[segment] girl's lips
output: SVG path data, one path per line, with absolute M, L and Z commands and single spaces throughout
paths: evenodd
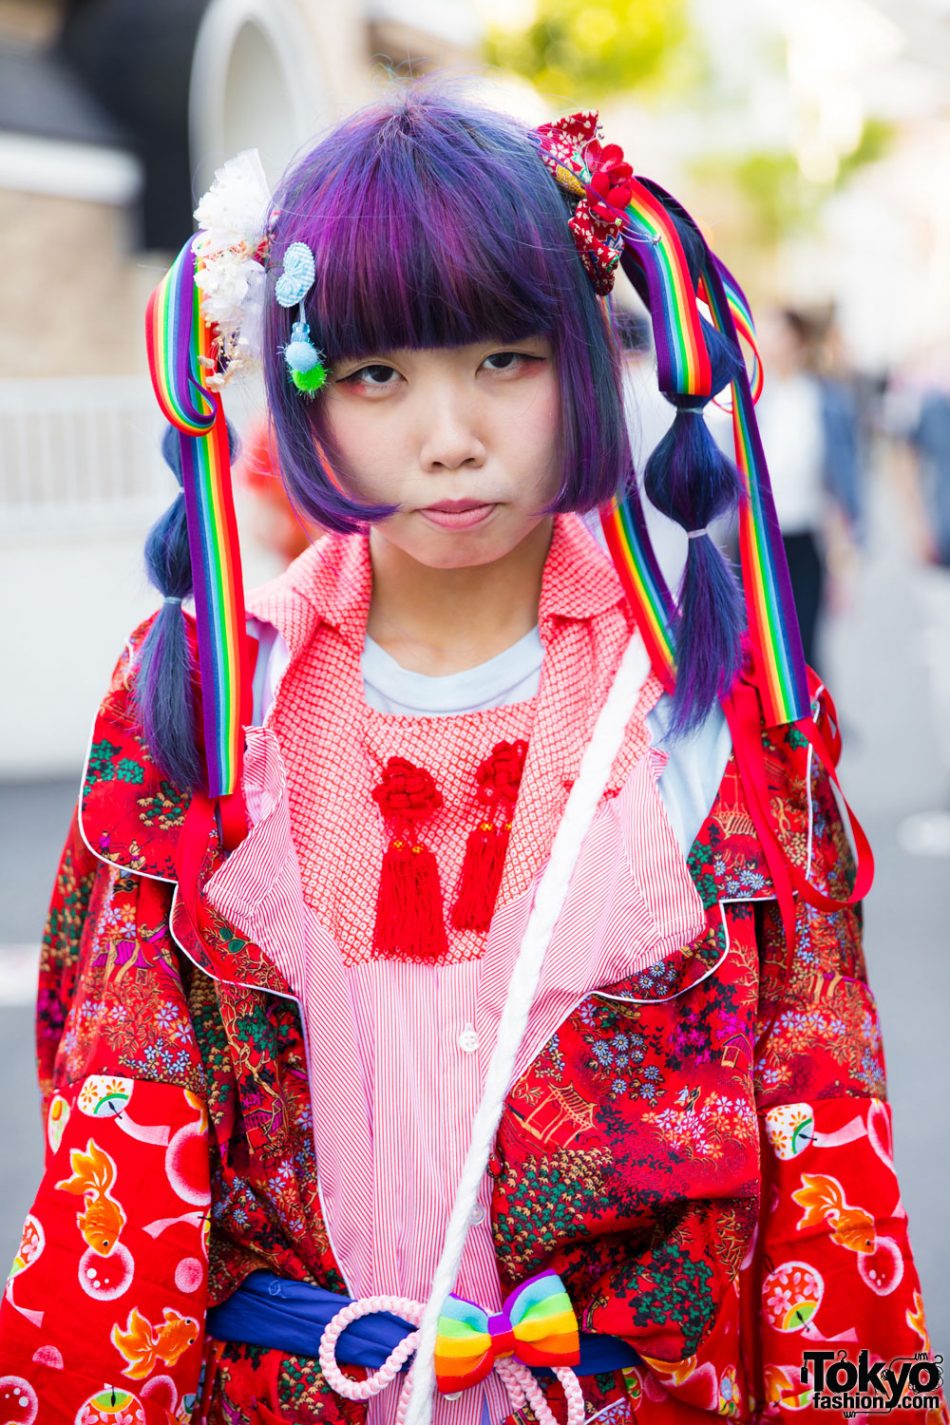
M 454 508 L 447 502 L 442 506 L 434 506 L 421 509 L 419 513 L 430 522 L 446 529 L 468 529 L 483 523 L 492 513 L 497 506 L 493 504 L 474 505 L 464 501 Z

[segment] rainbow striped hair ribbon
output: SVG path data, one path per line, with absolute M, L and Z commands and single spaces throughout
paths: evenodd
M 178 434 L 195 604 L 208 796 L 216 799 L 237 789 L 243 750 L 242 724 L 251 720 L 251 697 L 240 552 L 232 491 L 228 433 L 220 397 L 201 382 L 216 366 L 211 331 L 200 313 L 194 236 L 185 244 L 168 273 L 149 298 L 146 316 L 146 341 L 151 380 L 161 411 Z
M 434 1364 L 439 1391 L 449 1394 L 468 1388 L 488 1377 L 498 1357 L 512 1355 L 526 1365 L 552 1368 L 576 1366 L 580 1360 L 580 1343 L 577 1319 L 561 1278 L 550 1269 L 523 1282 L 506 1298 L 501 1312 L 491 1317 L 477 1304 L 451 1293 L 438 1319 Z
M 751 639 L 759 654 L 760 690 L 767 725 L 790 724 L 810 715 L 811 705 L 799 624 L 795 610 L 788 569 L 763 448 L 754 410 L 755 397 L 744 364 L 732 383 L 732 418 L 736 463 L 744 493 L 739 512 L 740 555 Z M 736 314 L 748 311 L 748 304 L 727 270 L 708 249 L 702 284 L 716 328 L 738 345 Z M 729 291 L 738 293 L 739 301 L 733 303 Z
M 650 179 L 636 179 L 617 146 L 601 146 L 597 138 L 597 115 L 589 110 L 540 127 L 541 155 L 558 181 L 586 207 L 583 231 L 591 246 L 584 265 L 608 273 L 607 281 L 594 283 L 604 295 L 612 282 L 612 268 L 620 261 L 650 311 L 656 353 L 658 386 L 669 397 L 714 397 L 712 367 L 698 300 L 705 300 L 716 328 L 739 350 L 740 332 L 752 350 L 754 391 L 743 366 L 731 385 L 736 460 L 744 490 L 740 519 L 743 584 L 756 665 L 761 670 L 763 711 L 767 725 L 789 724 L 809 715 L 810 707 L 801 642 L 764 454 L 754 415 L 754 403 L 762 389 L 762 375 L 751 312 L 740 287 L 708 248 L 698 228 L 682 207 Z M 635 613 L 655 670 L 667 689 L 675 687 L 677 607 L 652 550 L 637 490 L 604 505 L 600 513 L 607 544 Z M 695 246 L 686 254 L 673 211 L 695 234 Z

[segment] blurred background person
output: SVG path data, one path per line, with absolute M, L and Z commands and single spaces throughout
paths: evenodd
M 249 515 L 253 537 L 264 548 L 272 552 L 281 568 L 302 553 L 318 534 L 292 507 L 280 478 L 277 454 L 271 430 L 267 419 L 257 418 L 249 426 L 234 471 L 235 480 L 250 496 Z
M 918 473 L 921 497 L 921 507 L 925 517 L 924 529 L 925 539 L 922 552 L 926 562 L 939 569 L 950 570 L 950 389 L 935 387 L 923 391 L 918 415 L 909 432 L 909 441 L 919 460 Z
M 851 391 L 839 373 L 820 375 L 818 329 L 803 313 L 790 308 L 773 309 L 760 324 L 761 350 L 768 378 L 757 409 L 807 663 L 816 668 L 820 661 L 820 625 L 827 601 L 830 569 L 845 569 L 861 518 L 857 410 Z
M 898 829 L 902 845 L 914 855 L 950 857 L 950 361 L 950 348 L 940 345 L 905 371 L 897 374 L 889 389 L 883 413 L 885 424 L 895 444 L 895 474 L 898 481 L 903 518 L 916 558 L 914 585 L 919 618 L 917 641 L 928 675 L 929 701 L 937 751 L 938 775 L 934 780 L 937 793 L 930 805 L 903 818 Z

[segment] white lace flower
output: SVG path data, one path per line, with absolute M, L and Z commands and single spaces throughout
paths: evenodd
M 206 234 L 211 248 L 215 250 L 239 245 L 243 242 L 254 247 L 264 231 L 270 207 L 271 195 L 257 150 L 248 150 L 237 155 L 217 170 L 211 187 L 198 203 L 194 215 L 197 224 Z
M 265 275 L 259 252 L 271 203 L 271 199 L 257 150 L 241 153 L 217 171 L 211 189 L 203 196 L 194 213 L 200 229 L 194 248 L 199 261 L 195 282 L 201 294 L 201 311 L 206 322 L 214 328 L 219 370 L 208 375 L 207 384 L 216 390 L 239 371 L 249 370 L 260 357 Z
M 258 273 L 263 277 L 263 269 L 257 261 L 235 247 L 207 256 L 199 244 L 197 250 L 201 257 L 201 265 L 196 273 L 195 282 L 202 294 L 201 305 L 204 318 L 225 330 L 239 327 L 244 317 L 244 305 L 250 290 L 252 274 Z

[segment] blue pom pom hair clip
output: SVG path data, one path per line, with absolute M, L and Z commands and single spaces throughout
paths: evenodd
M 314 345 L 305 313 L 304 299 L 315 281 L 315 261 L 311 249 L 303 242 L 295 242 L 289 245 L 284 255 L 282 271 L 276 282 L 275 294 L 278 304 L 285 308 L 298 307 L 298 318 L 292 325 L 290 340 L 283 353 L 290 377 L 295 387 L 305 395 L 312 398 L 325 384 L 328 373 L 323 361 L 323 355 Z

